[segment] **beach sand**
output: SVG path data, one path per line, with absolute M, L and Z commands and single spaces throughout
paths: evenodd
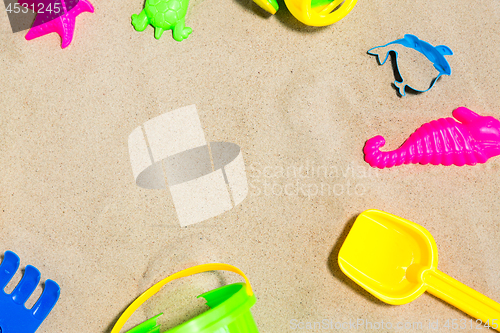
M 248 274 L 258 300 L 251 310 L 261 333 L 294 332 L 294 324 L 312 322 L 357 322 L 426 323 L 439 321 L 439 332 L 457 332 L 442 326 L 451 319 L 469 323 L 472 318 L 426 293 L 410 304 L 392 307 L 377 300 L 344 275 L 337 264 L 338 251 L 357 215 L 370 208 L 380 209 L 423 225 L 434 237 L 439 250 L 439 269 L 496 301 L 500 301 L 500 201 L 498 197 L 500 156 L 473 167 L 410 165 L 381 170 L 373 169 L 364 161 L 363 146 L 373 136 L 384 135 L 387 150 L 398 148 L 421 124 L 451 115 L 455 108 L 465 106 L 478 113 L 500 118 L 500 1 L 482 0 L 469 4 L 452 1 L 417 2 L 406 0 L 359 1 L 351 14 L 334 25 L 320 28 L 306 27 L 290 15 L 283 2 L 276 16 L 269 16 L 249 0 L 191 0 L 186 22 L 194 31 L 186 41 L 176 42 L 168 31 L 157 41 L 150 26 L 142 33 L 134 31 L 129 16 L 142 10 L 143 0 L 121 2 L 94 0 L 95 14 L 84 13 L 78 16 L 74 40 L 67 49 L 61 50 L 59 35 L 53 34 L 27 42 L 23 32 L 12 34 L 6 12 L 0 13 L 0 120 L 0 254 L 10 249 L 19 255 L 23 266 L 31 264 L 40 269 L 43 279 L 54 279 L 61 287 L 61 299 L 37 332 L 109 333 L 117 318 L 134 299 L 155 282 L 179 270 L 196 264 L 219 262 L 235 265 Z M 248 197 L 231 211 L 181 229 L 169 190 L 146 190 L 135 185 L 126 141 L 132 130 L 158 115 L 195 103 L 207 141 L 233 142 L 241 147 L 249 184 Z M 447 56 L 453 75 L 443 76 L 429 92 L 400 97 L 392 85 L 395 76 L 390 63 L 380 66 L 367 50 L 402 37 L 409 32 L 434 45 L 448 45 L 455 55 Z M 163 311 L 163 328 L 170 328 L 204 310 L 204 304 L 194 296 L 225 284 L 242 281 L 235 273 L 206 273 L 172 283 L 147 303 L 126 324 L 127 329 Z M 307 332 L 336 331 L 315 328 Z

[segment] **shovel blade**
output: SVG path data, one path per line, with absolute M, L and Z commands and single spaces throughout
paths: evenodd
M 424 271 L 433 267 L 437 267 L 437 247 L 430 233 L 422 227 L 414 223 L 396 216 L 377 210 L 368 210 L 359 215 L 354 224 L 339 252 L 338 262 L 341 269 L 345 274 L 373 295 L 386 303 L 398 305 L 410 302 L 420 296 L 427 289 L 421 278 Z

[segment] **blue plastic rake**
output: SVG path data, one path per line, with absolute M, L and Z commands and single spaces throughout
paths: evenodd
M 7 294 L 4 289 L 11 280 L 19 268 L 20 260 L 18 256 L 13 252 L 7 251 L 0 266 L 0 333 L 34 333 L 49 314 L 59 299 L 60 292 L 60 288 L 57 283 L 51 280 L 46 281 L 42 294 L 31 309 L 25 308 L 25 303 L 35 290 L 40 281 L 41 274 L 35 267 L 30 265 L 26 266 L 24 274 L 21 280 L 10 294 Z

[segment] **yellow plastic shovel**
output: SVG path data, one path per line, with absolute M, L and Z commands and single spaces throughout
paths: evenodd
M 368 210 L 359 215 L 340 250 L 338 260 L 341 270 L 349 277 L 377 298 L 389 304 L 397 305 L 409 303 L 417 298 L 426 291 L 449 303 L 473 317 L 481 320 L 484 325 L 500 331 L 500 304 L 461 283 L 437 269 L 438 259 L 438 253 L 436 244 L 431 234 L 424 228 L 412 222 L 385 212 L 377 210 Z

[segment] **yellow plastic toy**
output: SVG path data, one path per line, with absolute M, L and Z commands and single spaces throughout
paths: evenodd
M 245 287 L 247 295 L 253 297 L 253 292 L 249 280 L 241 270 L 231 265 L 219 263 L 213 263 L 209 264 L 205 264 L 192 267 L 173 274 L 157 283 L 143 293 L 125 310 L 116 323 L 110 333 L 119 333 L 120 331 L 131 316 L 139 307 L 151 297 L 161 290 L 163 286 L 172 281 L 181 278 L 204 272 L 219 270 L 231 271 L 240 275 L 245 279 Z M 143 330 L 137 330 L 141 332 Z M 250 329 L 249 332 L 253 332 Z M 211 332 L 210 330 L 206 332 Z
M 292 0 L 285 0 L 285 4 L 294 17 L 303 23 L 310 26 L 325 26 L 330 25 L 344 18 L 354 7 L 357 1 L 357 0 Z M 279 8 L 276 0 L 254 0 L 255 3 L 268 12 L 274 15 Z
M 496 330 L 500 330 L 500 304 L 461 283 L 437 269 L 438 259 L 438 253 L 436 244 L 432 236 L 426 229 L 412 222 L 385 212 L 377 210 L 368 210 L 359 215 L 339 252 L 338 261 L 341 270 L 349 277 L 377 298 L 389 304 L 398 305 L 409 303 L 417 298 L 426 291 L 456 307 L 485 324 Z

